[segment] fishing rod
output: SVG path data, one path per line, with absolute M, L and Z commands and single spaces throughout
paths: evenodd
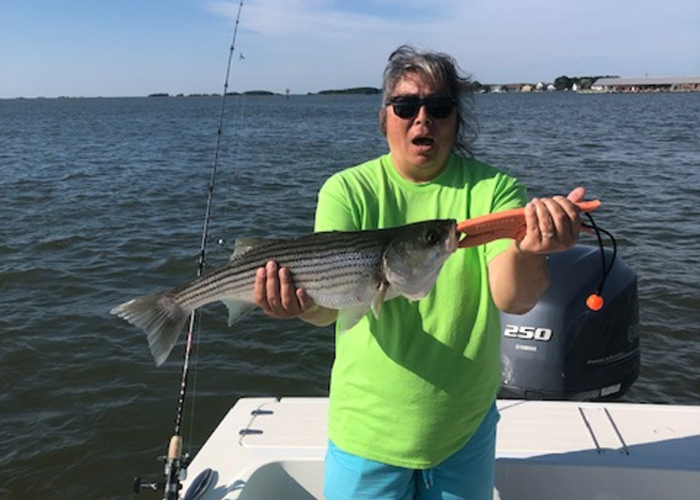
M 140 477 L 135 478 L 133 485 L 134 492 L 139 493 L 141 489 L 163 490 L 163 500 L 179 500 L 180 496 L 181 482 L 186 476 L 186 470 L 191 457 L 188 453 L 183 454 L 182 433 L 182 426 L 189 376 L 189 369 L 190 359 L 194 344 L 194 333 L 197 313 L 193 311 L 190 317 L 185 351 L 173 434 L 170 439 L 167 454 L 164 458 L 164 481 L 155 483 L 143 483 Z M 206 265 L 206 253 L 214 194 L 218 169 L 227 97 L 232 63 L 243 4 L 243 0 L 240 0 L 236 17 L 231 44 L 229 50 L 226 73 L 219 117 L 214 157 L 211 169 L 198 263 L 197 276 L 202 276 Z M 208 468 L 200 474 L 195 480 L 185 496 L 185 500 L 195 500 L 206 488 L 211 477 L 211 472 Z

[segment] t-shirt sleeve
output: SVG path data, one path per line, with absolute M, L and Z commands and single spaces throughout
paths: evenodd
M 349 231 L 359 229 L 352 212 L 347 187 L 341 176 L 337 174 L 328 178 L 319 191 L 315 217 L 315 232 L 338 230 L 343 231 Z

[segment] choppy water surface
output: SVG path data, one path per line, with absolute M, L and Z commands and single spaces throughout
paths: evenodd
M 157 476 L 161 469 L 155 457 L 164 454 L 174 419 L 183 347 L 180 343 L 164 368 L 155 369 L 142 333 L 108 314 L 110 308 L 128 298 L 188 280 L 195 274 L 221 100 L 215 98 L 0 100 L 0 281 L 3 290 L 0 308 L 0 499 L 61 498 L 129 498 L 131 476 L 144 473 Z M 566 192 L 580 183 L 605 202 L 595 220 L 618 237 L 620 256 L 639 273 L 643 373 L 625 399 L 637 402 L 699 404 L 700 296 L 698 285 L 700 226 L 700 94 L 628 95 L 556 94 L 477 95 L 475 102 L 481 129 L 476 155 L 523 178 L 534 196 Z M 242 236 L 288 236 L 311 231 L 316 191 L 331 173 L 382 153 L 386 147 L 377 126 L 377 96 L 234 97 L 228 101 L 208 252 L 209 264 L 218 265 L 226 261 L 234 238 Z M 194 452 L 238 396 L 325 395 L 332 354 L 331 330 L 310 328 L 297 321 L 277 322 L 254 313 L 231 329 L 225 327 L 226 313 L 219 304 L 202 314 L 197 361 L 185 424 L 186 437 Z

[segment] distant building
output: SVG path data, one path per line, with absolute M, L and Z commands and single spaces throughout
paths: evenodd
M 491 85 L 491 91 L 495 93 L 516 92 L 520 92 L 524 84 L 520 83 L 509 83 L 507 84 L 495 84 Z
M 646 77 L 644 78 L 601 78 L 595 81 L 591 87 L 591 91 L 606 92 L 669 92 L 700 91 L 700 77 Z

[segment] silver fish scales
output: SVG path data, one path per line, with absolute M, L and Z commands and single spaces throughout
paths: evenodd
M 189 316 L 196 309 L 211 302 L 223 301 L 229 309 L 229 326 L 255 306 L 253 293 L 256 270 L 271 260 L 290 270 L 296 287 L 301 288 L 319 305 L 338 310 L 337 329 L 341 332 L 350 329 L 370 310 L 379 318 L 382 302 L 398 296 L 418 300 L 430 292 L 445 261 L 457 248 L 456 220 L 432 220 L 392 228 L 375 230 L 321 232 L 285 240 L 261 241 L 240 241 L 229 263 L 178 288 L 134 299 L 109 311 L 146 331 L 150 349 L 158 366 L 166 360 Z

